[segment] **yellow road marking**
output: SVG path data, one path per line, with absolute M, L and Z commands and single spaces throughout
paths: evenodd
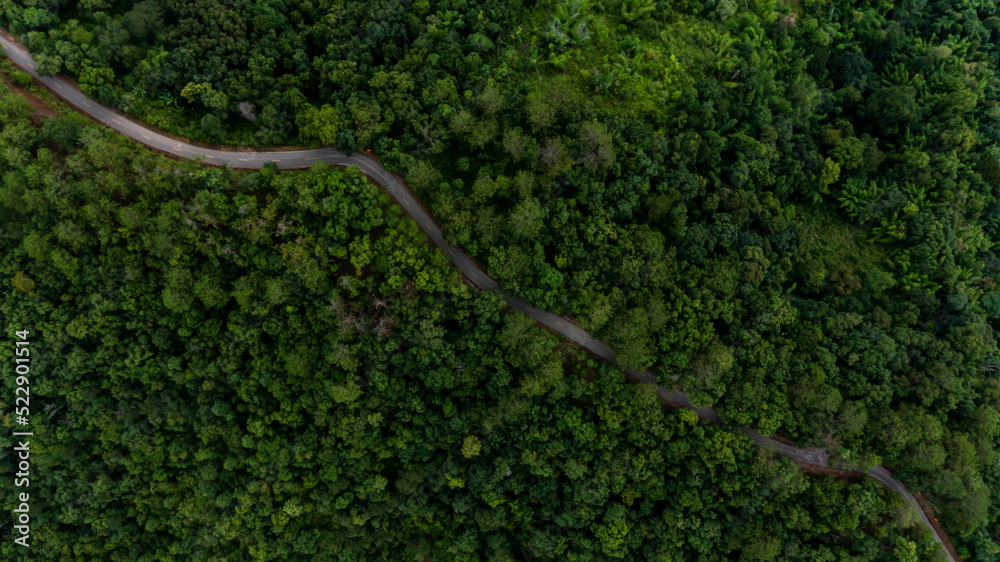
M 214 156 L 209 155 L 205 155 L 207 159 L 208 158 L 214 158 Z
M 181 152 L 181 149 L 176 147 L 173 147 L 173 150 L 180 152 Z
M 62 89 L 62 85 L 60 83 L 56 82 L 55 84 L 58 88 Z
M 323 158 L 321 157 L 314 157 L 310 158 L 305 158 L 305 160 L 313 160 Z
M 121 123 L 115 119 L 112 119 L 113 122 L 120 125 Z
M 431 228 L 433 228 L 431 224 L 432 223 L 426 222 L 426 226 L 430 229 Z
M 562 322 L 556 321 L 556 324 L 560 326 L 564 326 L 564 324 Z
M 408 201 L 408 200 L 405 199 L 403 200 L 405 205 L 409 206 L 410 205 Z
M 86 106 L 89 107 L 91 107 L 86 101 L 82 101 L 81 103 Z
M 150 137 L 146 136 L 147 135 L 142 135 L 143 137 L 144 138 L 148 140 L 151 140 Z
M 280 162 L 280 159 L 274 159 L 276 160 L 271 160 L 274 162 Z
M 239 161 L 243 161 L 244 162 L 248 161 L 248 159 L 244 159 L 243 158 L 239 159 Z

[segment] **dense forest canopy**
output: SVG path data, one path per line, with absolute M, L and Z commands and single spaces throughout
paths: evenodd
M 0 86 L 0 272 L 0 321 L 5 333 L 29 328 L 34 354 L 32 495 L 35 499 L 32 559 L 143 560 L 367 560 L 381 558 L 472 560 L 730 560 L 929 560 L 942 554 L 899 496 L 868 480 L 856 483 L 808 476 L 785 460 L 752 448 L 742 433 L 700 422 L 692 412 L 666 410 L 649 385 L 627 384 L 621 372 L 595 361 L 505 306 L 497 293 L 470 290 L 386 195 L 356 172 L 318 165 L 308 172 L 236 174 L 150 154 L 110 132 L 62 116 L 32 127 L 27 103 Z M 4 540 L 0 552 L 7 561 L 20 557 L 19 546 Z M 5 374 L 14 351 L 2 347 Z
M 889 464 L 910 488 L 924 492 L 965 555 L 992 561 L 1000 550 L 1000 469 L 994 443 L 1000 430 L 1000 387 L 993 330 L 1000 322 L 1000 224 L 1000 80 L 1000 8 L 995 1 L 677 1 L 636 0 L 537 2 L 181 2 L 0 2 L 0 23 L 34 52 L 42 71 L 73 74 L 86 93 L 158 126 L 198 139 L 243 144 L 331 143 L 343 150 L 373 148 L 387 168 L 398 169 L 442 224 L 449 240 L 462 246 L 506 289 L 543 308 L 570 316 L 610 344 L 625 367 L 652 369 L 705 404 L 716 404 L 728 422 L 786 434 L 800 444 L 825 446 L 847 459 L 865 456 Z M 70 252 L 56 262 L 84 271 Z

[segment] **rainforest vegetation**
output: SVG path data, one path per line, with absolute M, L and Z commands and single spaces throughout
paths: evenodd
M 353 169 L 342 171 L 321 164 L 306 172 L 238 174 L 152 154 L 104 129 L 61 116 L 32 127 L 27 102 L 3 89 L 0 93 L 1 317 L 4 334 L 28 328 L 33 354 L 33 560 L 364 560 L 396 558 L 466 560 L 550 559 L 723 560 L 736 556 L 749 560 L 928 560 L 939 548 L 898 496 L 872 481 L 848 482 L 807 475 L 787 460 L 754 449 L 740 432 L 699 421 L 693 412 L 665 409 L 650 386 L 627 383 L 621 372 L 598 362 L 504 305 L 498 294 L 470 289 L 387 195 Z M 5 560 L 19 559 L 20 547 L 6 539 L 0 548 Z M 0 357 L 10 366 L 15 353 L 4 345 Z M 4 397 L 4 421 L 12 409 Z M 12 479 L 9 461 L 0 470 Z
M 181 0 L 110 1 L 1 0 L 0 23 L 34 53 L 41 71 L 73 75 L 85 93 L 153 125 L 200 140 L 249 145 L 331 144 L 342 150 L 373 149 L 387 168 L 398 170 L 443 225 L 448 239 L 467 250 L 505 289 L 538 306 L 570 317 L 609 344 L 625 368 L 650 368 L 704 405 L 715 404 L 728 425 L 787 435 L 801 445 L 824 446 L 843 458 L 867 457 L 891 466 L 912 491 L 923 491 L 965 557 L 987 561 L 1000 554 L 1000 459 L 994 449 L 1000 430 L 1000 386 L 994 329 L 1000 325 L 1000 79 L 1000 8 L 995 0 L 706 0 L 511 1 Z M 193 331 L 202 329 L 197 305 L 296 307 L 340 259 L 350 261 L 353 272 L 382 268 L 372 289 L 336 285 L 350 299 L 393 294 L 404 280 L 444 303 L 453 283 L 437 261 L 392 249 L 393 229 L 379 225 L 366 237 L 321 244 L 323 227 L 297 217 L 283 227 L 301 238 L 277 237 L 275 258 L 255 258 L 257 247 L 221 243 L 217 233 L 196 236 L 200 245 L 227 250 L 240 279 L 199 282 L 226 269 L 214 263 L 173 270 L 191 252 L 170 245 L 196 242 L 164 226 L 150 255 L 162 261 L 162 302 Z M 68 275 L 96 275 L 95 244 L 119 244 L 159 216 L 148 209 L 105 238 L 74 235 L 97 225 L 95 218 L 24 225 L 4 239 Z M 5 214 L 34 205 L 27 161 L 46 157 L 72 167 L 82 143 L 68 124 L 46 124 L 50 130 L 8 126 Z M 251 182 L 239 192 L 264 210 L 270 189 L 316 213 L 316 185 L 266 170 L 251 178 L 216 177 L 219 184 Z M 298 336 L 293 344 L 266 339 L 272 372 L 286 374 L 342 348 L 288 351 L 304 344 Z M 520 375 L 542 397 L 578 373 L 573 359 L 564 356 Z M 155 167 L 141 166 L 116 189 L 151 184 Z M 19 265 L 5 273 L 12 280 L 59 283 Z M 379 327 L 385 309 L 359 304 L 356 314 Z M 121 266 L 119 283 L 138 288 L 146 276 Z M 374 348 L 350 351 L 360 366 L 379 363 Z M 58 144 L 37 156 L 18 135 L 45 146 L 46 133 Z M 461 322 L 460 304 L 441 304 L 446 322 Z M 225 205 L 204 194 L 201 213 L 221 212 Z M 81 299 L 61 288 L 46 307 Z M 446 333 L 461 340 L 473 329 L 452 324 Z M 390 332 L 416 328 L 393 315 Z M 207 345 L 195 355 L 238 353 Z M 173 194 L 178 210 L 195 200 Z M 239 232 L 264 240 L 252 224 Z M 101 295 L 83 280 L 82 294 Z M 552 515 L 551 529 L 568 529 Z

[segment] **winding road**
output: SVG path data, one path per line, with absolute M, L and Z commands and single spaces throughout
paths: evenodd
M 232 168 L 257 169 L 272 161 L 280 169 L 301 169 L 320 161 L 339 166 L 355 166 L 386 190 L 437 246 L 449 256 L 453 263 L 474 286 L 482 290 L 498 290 L 508 305 L 612 364 L 618 364 L 607 345 L 565 318 L 531 306 L 519 298 L 503 294 L 496 281 L 491 278 L 458 248 L 445 242 L 440 228 L 411 191 L 368 155 L 359 152 L 349 156 L 330 148 L 274 152 L 216 150 L 195 146 L 150 130 L 147 126 L 130 120 L 87 97 L 70 82 L 58 76 L 41 76 L 36 72 L 37 64 L 27 51 L 0 31 L 0 46 L 11 61 L 80 112 L 147 147 L 179 157 L 198 159 L 209 165 L 226 165 Z M 761 435 L 749 428 L 742 428 L 755 445 L 802 463 L 862 472 L 856 468 L 837 463 L 831 466 L 828 452 L 821 449 L 795 447 Z M 868 470 L 866 474 L 900 495 L 915 509 L 952 562 L 956 562 L 912 494 L 882 466 Z M 701 418 L 721 425 L 721 419 L 715 409 L 695 407 L 685 393 L 657 386 L 657 392 L 660 397 L 697 413 Z M 636 381 L 656 385 L 657 379 L 653 372 L 624 370 L 628 377 Z

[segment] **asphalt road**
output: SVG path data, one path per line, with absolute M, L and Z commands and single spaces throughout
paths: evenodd
M 319 161 L 339 166 L 357 166 L 375 182 L 382 186 L 415 221 L 421 230 L 443 251 L 449 256 L 453 263 L 472 284 L 482 290 L 500 290 L 499 285 L 459 249 L 446 242 L 439 227 L 412 192 L 369 156 L 363 153 L 355 153 L 349 156 L 331 148 L 276 152 L 236 151 L 209 149 L 188 144 L 150 130 L 145 125 L 132 121 L 88 98 L 71 83 L 58 76 L 41 76 L 36 73 L 37 63 L 22 47 L 9 39 L 4 32 L 0 34 L 0 43 L 6 56 L 70 105 L 102 124 L 148 147 L 179 157 L 202 159 L 205 164 L 220 166 L 224 164 L 232 168 L 257 169 L 272 161 L 281 169 L 306 168 Z M 565 318 L 531 306 L 523 300 L 503 294 L 508 305 L 605 360 L 616 364 L 613 353 L 608 346 Z M 763 436 L 748 428 L 742 428 L 757 446 L 768 449 L 797 461 L 824 467 L 829 466 L 829 455 L 823 450 L 797 448 Z M 915 508 L 940 544 L 940 538 L 912 495 L 881 466 L 866 473 L 900 495 Z M 658 386 L 657 393 L 661 397 L 696 412 L 702 418 L 718 424 L 722 421 L 714 408 L 696 408 L 685 393 Z M 656 385 L 657 377 L 649 371 L 641 372 L 626 370 L 626 374 L 633 380 Z

